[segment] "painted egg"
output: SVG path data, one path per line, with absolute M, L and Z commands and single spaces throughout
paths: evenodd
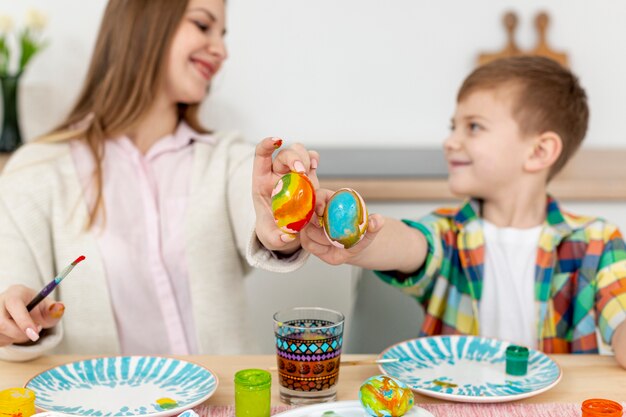
M 402 416 L 408 412 L 414 404 L 414 395 L 410 388 L 402 382 L 396 379 L 383 375 L 377 375 L 366 380 L 361 386 L 359 392 L 359 399 L 362 405 L 369 415 L 376 417 L 397 417 Z
M 314 212 L 315 204 L 315 191 L 312 183 L 306 175 L 294 172 L 290 172 L 282 177 L 276 184 L 272 193 L 271 199 L 272 211 L 276 222 L 279 228 L 285 232 L 293 234 L 299 232 L 310 220 Z
M 364 236 L 366 232 L 368 223 L 368 215 L 364 200 L 356 191 L 348 188 L 344 188 L 339 190 L 332 195 L 326 206 L 323 216 L 323 225 L 327 238 L 336 246 L 342 248 L 349 248 L 357 244 Z

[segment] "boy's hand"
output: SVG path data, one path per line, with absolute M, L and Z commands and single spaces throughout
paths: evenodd
M 4 346 L 38 340 L 40 331 L 45 328 L 50 328 L 56 325 L 61 318 L 65 308 L 63 304 L 49 299 L 44 299 L 29 313 L 25 307 L 35 296 L 38 293 L 34 290 L 21 285 L 13 285 L 4 292 L 0 294 L 0 346 Z
M 323 216 L 324 210 L 333 193 L 332 191 L 324 189 L 319 189 L 317 193 L 316 210 L 316 215 L 307 226 L 302 230 L 300 240 L 303 248 L 327 263 L 334 265 L 344 264 L 345 263 L 359 265 L 359 260 L 363 256 L 367 256 L 363 253 L 374 240 L 384 224 L 384 217 L 378 214 L 370 215 L 368 221 L 368 226 L 366 234 L 361 241 L 354 246 L 348 249 L 344 249 L 333 245 L 326 235 L 320 221 Z
M 613 335 L 613 339 L 611 345 L 615 355 L 615 358 L 622 368 L 626 369 L 626 321 L 624 321 L 618 325 Z
M 292 171 L 306 174 L 316 190 L 320 185 L 315 171 L 319 161 L 319 156 L 317 152 L 307 150 L 302 144 L 295 144 L 286 149 L 281 150 L 273 160 L 272 155 L 282 144 L 282 139 L 276 138 L 264 138 L 256 147 L 253 172 L 252 190 L 254 206 L 256 214 L 256 234 L 263 245 L 268 249 L 274 251 L 280 251 L 284 253 L 294 253 L 300 246 L 300 239 L 298 234 L 294 235 L 288 234 L 278 228 L 274 219 L 271 207 L 271 194 L 278 180 L 284 175 Z

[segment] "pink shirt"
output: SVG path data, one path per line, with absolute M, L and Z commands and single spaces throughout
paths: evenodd
M 103 190 L 105 221 L 98 221 L 93 229 L 104 262 L 110 298 L 120 340 L 121 354 L 194 354 L 198 352 L 196 333 L 192 312 L 185 247 L 184 222 L 190 188 L 194 140 L 210 143 L 216 142 L 214 136 L 198 134 L 182 121 L 173 135 L 165 136 L 153 145 L 144 156 L 127 136 L 106 141 L 103 165 Z M 72 144 L 72 154 L 88 205 L 93 206 L 94 189 L 93 184 L 94 161 L 85 143 L 75 140 Z

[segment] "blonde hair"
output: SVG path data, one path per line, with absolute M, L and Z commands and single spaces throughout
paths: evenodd
M 37 140 L 47 142 L 56 142 L 76 139 L 85 141 L 94 157 L 96 168 L 94 173 L 95 187 L 95 203 L 90 210 L 88 228 L 93 225 L 98 214 L 103 208 L 103 188 L 102 162 L 104 154 L 104 141 L 120 136 L 136 125 L 149 110 L 165 77 L 166 59 L 175 33 L 184 15 L 189 0 L 110 0 L 104 14 L 86 78 L 76 103 L 65 120 L 48 134 Z M 179 120 L 183 120 L 198 132 L 206 132 L 198 120 L 198 104 L 178 103 Z

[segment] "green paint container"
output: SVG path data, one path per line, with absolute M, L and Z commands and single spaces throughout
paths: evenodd
M 521 376 L 526 375 L 528 366 L 529 351 L 528 348 L 521 346 L 511 345 L 506 348 L 506 373 L 510 375 L 517 376 Z
M 236 417 L 270 417 L 271 393 L 271 375 L 268 371 L 257 369 L 247 369 L 236 372 L 234 380 L 235 388 L 235 413 Z

